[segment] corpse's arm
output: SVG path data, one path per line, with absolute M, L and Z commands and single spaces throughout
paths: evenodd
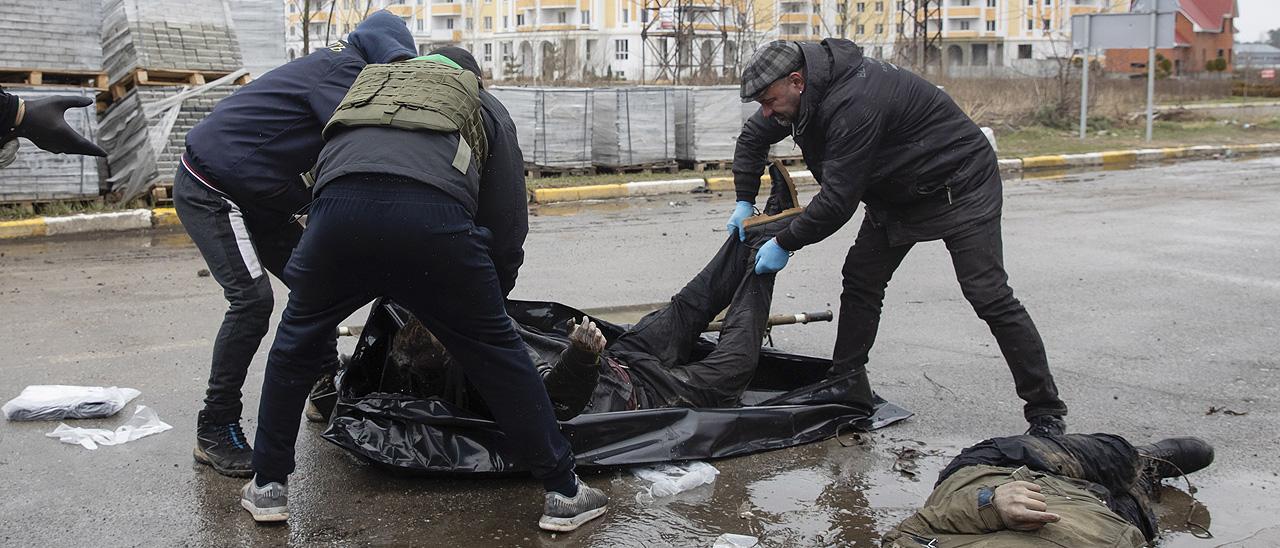
M 883 132 L 881 116 L 878 109 L 854 106 L 834 109 L 842 114 L 830 121 L 827 129 L 825 154 L 822 169 L 821 189 L 795 220 L 776 236 L 777 243 L 786 251 L 795 251 L 807 245 L 823 240 L 841 228 L 854 214 L 858 204 L 869 185 L 869 176 Z
M 551 366 L 541 368 L 540 372 L 558 420 L 568 420 L 580 414 L 589 402 L 598 382 L 601 368 L 601 353 L 608 342 L 593 322 L 584 317 L 582 323 L 572 323 L 570 327 L 570 344 Z
M 733 166 L 736 200 L 754 203 L 759 192 L 762 174 L 768 162 L 769 147 L 789 136 L 789 129 L 771 118 L 763 116 L 762 111 L 758 110 L 744 124 L 735 147 Z

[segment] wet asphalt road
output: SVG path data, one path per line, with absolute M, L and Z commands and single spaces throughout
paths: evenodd
M 1021 433 L 1025 428 L 1009 374 L 986 327 L 963 300 L 941 242 L 918 245 L 891 284 L 871 369 L 878 392 L 917 413 L 914 419 L 881 431 L 863 444 L 837 440 L 714 463 L 721 473 L 715 484 L 655 503 L 636 502 L 642 484 L 623 470 L 590 476 L 615 502 L 606 517 L 572 534 L 554 536 L 536 531 L 541 491 L 531 479 L 405 479 L 365 466 L 319 438 L 317 425 L 303 425 L 288 526 L 257 527 L 236 504 L 241 482 L 193 465 L 190 453 L 212 339 L 224 306 L 214 280 L 196 276 L 204 263 L 180 231 L 150 231 L 92 239 L 54 239 L 0 244 L 0 399 L 8 399 L 30 384 L 118 385 L 136 388 L 173 430 L 124 445 L 90 451 L 43 437 L 57 424 L 0 422 L 0 546 L 334 544 L 493 546 L 709 546 L 720 533 L 754 534 L 766 546 L 868 545 L 926 497 L 936 472 L 959 448 L 987 437 Z M 1191 478 L 1198 490 L 1194 509 L 1184 487 L 1164 489 L 1166 546 L 1271 546 L 1280 531 L 1278 418 L 1280 414 L 1280 244 L 1280 158 L 1239 161 L 1208 161 L 1125 171 L 1088 173 L 1007 182 L 1004 233 L 1011 283 L 1041 328 L 1074 431 L 1121 433 L 1138 442 L 1170 434 L 1203 436 L 1217 446 L 1218 463 Z M 516 297 L 555 300 L 586 309 L 664 301 L 720 246 L 733 197 L 726 194 L 537 208 Z M 840 265 L 859 218 L 840 233 L 797 254 L 777 281 L 775 312 L 836 309 Z M 773 341 L 787 351 L 830 356 L 835 324 L 777 327 Z M 246 427 L 253 426 L 264 356 L 260 354 L 246 386 Z M 924 451 L 916 478 L 894 471 L 895 453 L 908 447 Z M 1215 539 L 1197 540 L 1186 523 L 1189 509 L 1194 522 L 1208 525 Z M 80 425 L 115 428 L 130 411 Z M 1214 406 L 1243 414 L 1207 413 Z

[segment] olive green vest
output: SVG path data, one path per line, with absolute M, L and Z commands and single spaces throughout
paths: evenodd
M 362 70 L 324 129 L 323 136 L 328 139 L 339 127 L 386 126 L 408 130 L 422 130 L 459 133 L 459 145 L 452 165 L 465 175 L 470 160 L 475 160 L 477 171 L 482 173 L 488 145 L 482 118 L 478 79 L 471 72 L 434 60 L 418 58 L 390 64 L 369 64 Z

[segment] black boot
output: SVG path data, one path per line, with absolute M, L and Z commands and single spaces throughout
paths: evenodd
M 1198 471 L 1210 465 L 1214 459 L 1214 448 L 1202 439 L 1194 437 L 1178 437 L 1161 440 L 1153 444 L 1136 447 L 1143 465 L 1143 474 L 1150 477 L 1154 483 L 1162 479 L 1176 477 Z
M 1025 434 L 1038 437 L 1049 437 L 1066 435 L 1066 425 L 1065 421 L 1061 416 L 1053 415 L 1041 415 L 1027 419 L 1030 426 Z
M 210 466 L 220 474 L 232 477 L 252 477 L 252 451 L 238 420 L 228 423 L 215 423 L 208 418 L 205 411 L 201 411 L 198 416 L 197 425 L 197 442 L 193 454 L 196 461 Z

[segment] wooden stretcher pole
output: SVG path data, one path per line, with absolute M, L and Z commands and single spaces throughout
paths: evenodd
M 797 215 L 803 211 L 803 207 L 797 206 L 782 211 L 776 214 L 770 215 L 755 215 L 744 220 L 742 225 L 744 230 L 756 226 Z M 792 204 L 799 204 L 798 193 L 795 183 L 785 165 L 779 160 L 772 160 L 772 165 L 780 175 L 789 192 Z
M 794 314 L 778 314 L 770 315 L 765 326 L 770 327 L 780 325 L 803 324 L 814 322 L 829 322 L 834 320 L 832 310 L 825 310 L 827 311 Z M 704 332 L 717 332 L 721 330 L 723 326 L 723 321 L 717 321 L 710 322 Z

